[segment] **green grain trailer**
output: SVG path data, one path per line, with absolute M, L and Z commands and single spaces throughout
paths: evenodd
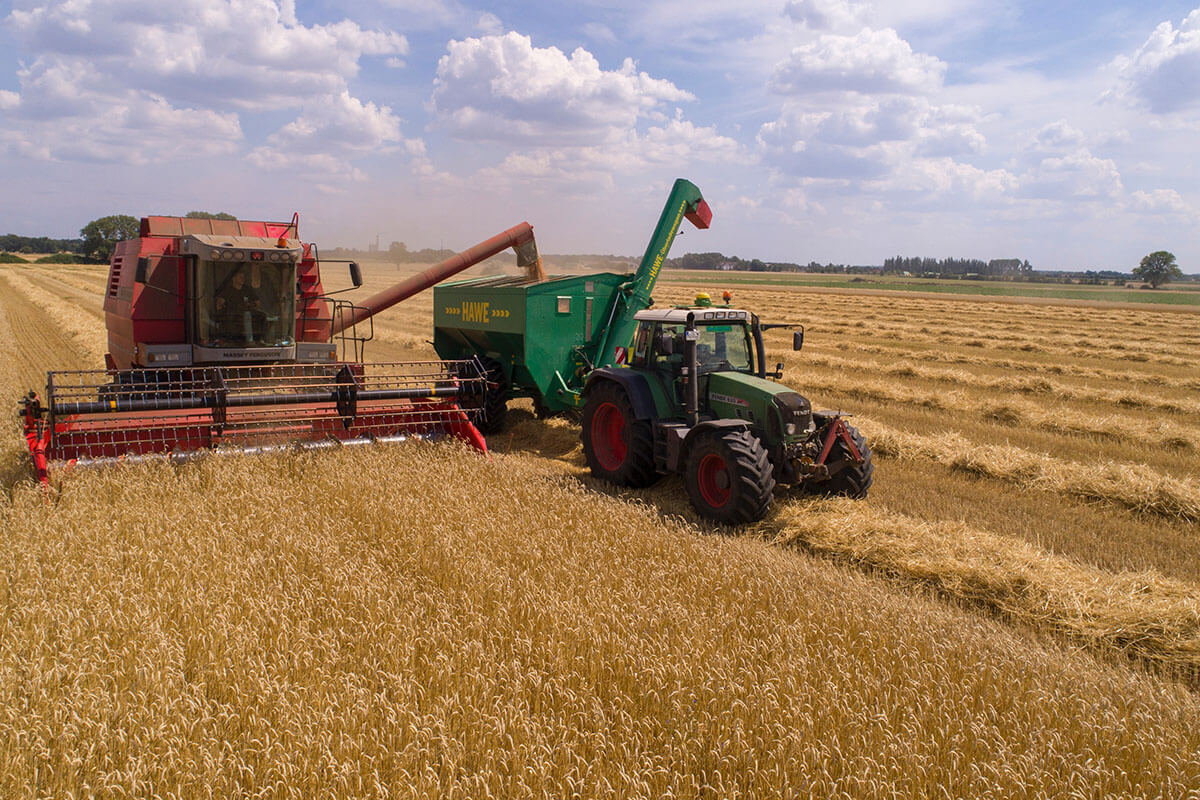
M 559 276 L 544 280 L 521 276 L 486 277 L 438 285 L 434 290 L 434 346 L 440 358 L 452 361 L 477 357 L 482 362 L 492 386 L 485 401 L 483 430 L 496 431 L 503 419 L 508 398 L 531 397 L 540 416 L 582 409 L 581 393 L 590 370 L 623 362 L 637 325 L 634 315 L 652 304 L 651 292 L 684 217 L 701 229 L 709 227 L 711 212 L 699 189 L 688 180 L 677 179 L 637 271 L 631 274 L 599 273 L 581 276 Z

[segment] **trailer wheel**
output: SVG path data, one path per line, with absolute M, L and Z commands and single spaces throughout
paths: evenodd
M 843 440 L 839 437 L 835 439 L 825 463 L 834 463 L 845 460 L 845 466 L 827 481 L 804 484 L 804 490 L 810 493 L 830 496 L 842 495 L 855 499 L 865 498 L 873 481 L 873 465 L 871 451 L 863 436 L 856 428 L 845 424 L 845 429 L 862 458 L 862 462 L 858 465 L 850 461 L 850 453 Z M 818 418 L 818 426 L 824 428 Z
M 693 506 L 702 517 L 726 524 L 743 524 L 761 519 L 770 508 L 776 483 L 768 454 L 757 437 L 747 430 L 718 430 L 704 435 L 692 447 L 689 454 L 685 478 L 686 486 Z
M 509 386 L 501 363 L 489 357 L 479 357 L 487 385 L 482 400 L 479 422 L 476 427 L 484 434 L 494 433 L 502 427 L 507 413 L 507 397 Z
M 619 485 L 638 488 L 650 486 L 660 478 L 654 466 L 652 429 L 649 421 L 637 419 L 624 388 L 612 381 L 604 381 L 589 392 L 583 412 L 582 439 L 585 458 L 593 475 Z

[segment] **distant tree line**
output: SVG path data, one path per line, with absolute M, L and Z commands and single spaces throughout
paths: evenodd
M 979 259 L 966 259 L 952 258 L 938 259 L 927 257 L 911 257 L 895 256 L 885 260 L 882 270 L 883 274 L 894 273 L 909 273 L 915 275 L 953 275 L 1010 276 L 1027 275 L 1033 272 L 1033 267 L 1027 260 L 1013 259 L 994 259 L 985 262 Z
M 62 252 L 81 253 L 83 246 L 83 239 L 55 239 L 47 237 L 34 237 L 11 234 L 0 235 L 0 251 L 13 253 L 36 254 L 45 254 Z
M 716 252 L 707 253 L 689 253 L 677 258 L 669 259 L 665 262 L 666 268 L 700 270 L 786 272 L 857 274 L 878 274 L 881 269 L 877 266 L 866 266 L 829 263 L 823 264 L 813 261 L 803 265 L 794 262 L 766 261 L 758 259 L 745 259 Z

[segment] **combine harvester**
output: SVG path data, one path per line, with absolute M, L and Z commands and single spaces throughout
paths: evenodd
M 481 425 L 490 432 L 501 424 L 508 398 L 531 397 L 539 415 L 581 409 L 583 451 L 593 475 L 620 485 L 645 488 L 666 474 L 682 473 L 694 508 L 704 517 L 730 525 L 754 521 L 767 514 L 777 486 L 791 486 L 815 493 L 865 497 L 873 478 L 872 454 L 862 436 L 835 411 L 814 412 L 805 397 L 781 384 L 782 363 L 768 372 L 762 333 L 769 328 L 793 328 L 793 350 L 803 347 L 803 326 L 791 324 L 763 324 L 753 312 L 713 304 L 704 294 L 691 306 L 650 311 L 651 292 L 683 218 L 704 229 L 713 217 L 697 186 L 677 179 L 638 270 L 629 276 L 609 273 L 547 279 L 538 275 L 475 279 L 436 286 L 434 347 L 442 358 L 480 360 L 489 379 Z
M 485 378 L 474 360 L 372 363 L 363 361 L 364 344 L 373 336 L 373 315 L 512 246 L 520 266 L 541 269 L 531 225 L 522 223 L 356 304 L 332 296 L 322 288 L 318 247 L 298 239 L 298 214 L 288 223 L 151 216 L 141 220 L 139 237 L 119 243 L 112 258 L 104 303 L 109 347 L 105 370 L 49 372 L 44 400 L 31 390 L 19 410 L 38 479 L 48 486 L 50 462 L 83 464 L 166 455 L 181 459 L 215 450 L 255 451 L 299 444 L 307 447 L 451 435 L 486 451 L 486 444 L 473 422 L 486 388 Z M 354 289 L 363 284 L 358 264 L 348 263 Z

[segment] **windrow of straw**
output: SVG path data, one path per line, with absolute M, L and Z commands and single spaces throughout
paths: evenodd
M 1011 358 L 977 355 L 942 349 L 918 349 L 901 346 L 889 346 L 861 343 L 849 343 L 845 349 L 902 359 L 938 363 L 962 364 L 1002 369 L 1017 372 L 1028 372 L 1122 384 L 1132 384 L 1156 386 L 1169 389 L 1200 389 L 1200 378 L 1186 378 L 1159 374 L 1125 371 L 1086 366 L 1076 362 L 1058 363 L 1045 363 L 1015 360 Z
M 1195 481 L 1164 476 L 1144 464 L 1108 462 L 1081 464 L 1007 445 L 978 445 L 952 430 L 932 436 L 901 431 L 856 416 L 856 423 L 865 435 L 874 453 L 901 461 L 922 460 L 933 461 L 955 469 L 1037 490 L 1043 490 L 1090 500 L 1113 502 L 1135 511 L 1191 522 L 1200 521 L 1200 486 Z
M 802 363 L 832 368 L 857 374 L 884 375 L 914 378 L 1006 393 L 1049 395 L 1063 399 L 1099 401 L 1123 408 L 1135 408 L 1200 417 L 1200 403 L 1190 400 L 1173 399 L 1125 390 L 1114 391 L 1095 387 L 1080 387 L 1042 377 L 1018 376 L 995 377 L 975 374 L 966 370 L 925 367 L 906 359 L 886 363 L 810 353 L 803 356 Z
M 950 597 L 995 610 L 1016 621 L 1063 634 L 1100 651 L 1116 651 L 1158 665 L 1200 686 L 1200 599 L 1193 585 L 1167 579 L 1154 572 L 1112 574 L 1054 555 L 1022 541 L 953 522 L 933 522 L 879 510 L 867 504 L 841 499 L 789 504 L 781 509 L 773 523 L 776 544 L 799 542 L 811 550 L 921 582 Z
M 916 407 L 964 412 L 1002 424 L 1028 427 L 1059 434 L 1080 435 L 1175 449 L 1200 450 L 1200 432 L 1160 421 L 1152 425 L 1141 425 L 1116 415 L 1100 417 L 1069 411 L 1064 412 L 1048 410 L 1044 406 L 1011 398 L 1000 401 L 976 401 L 966 394 L 956 390 L 932 393 L 905 388 L 892 381 L 874 380 L 859 375 L 851 382 L 836 374 L 809 373 L 804 380 L 805 389 L 832 393 L 853 398 L 864 398 Z

